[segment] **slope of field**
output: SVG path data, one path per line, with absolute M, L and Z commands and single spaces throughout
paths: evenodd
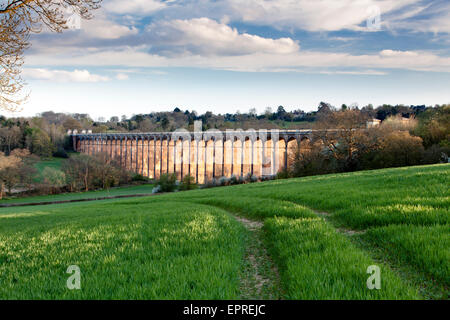
M 86 203 L 0 209 L 0 298 L 123 298 L 166 299 L 171 298 L 216 299 L 241 297 L 245 274 L 241 271 L 248 255 L 248 232 L 234 215 L 264 223 L 262 241 L 279 273 L 281 298 L 294 299 L 392 299 L 447 298 L 449 273 L 450 165 L 434 165 L 310 177 L 175 193 L 149 197 Z M 65 286 L 67 266 L 79 265 L 82 272 L 82 290 L 69 291 Z M 381 289 L 369 290 L 366 284 L 369 265 L 378 265 L 381 270 Z M 419 275 L 412 278 L 405 276 L 405 272 Z
M 0 230 L 0 297 L 16 299 L 50 299 L 57 298 L 78 299 L 145 299 L 229 299 L 238 296 L 239 281 L 238 276 L 242 255 L 243 227 L 222 210 L 211 207 L 186 203 L 179 203 L 150 206 L 145 203 L 130 205 L 117 202 L 88 206 L 77 206 L 76 210 L 50 209 L 43 215 L 2 219 Z M 69 291 L 66 286 L 66 269 L 71 265 L 78 265 L 82 275 L 82 289 Z
M 44 169 L 48 167 L 54 169 L 61 169 L 62 163 L 65 160 L 62 158 L 58 158 L 54 157 L 54 158 L 47 159 L 45 160 L 41 160 L 35 163 L 35 167 L 37 171 L 35 179 L 35 182 L 39 182 L 43 181 L 43 173 Z

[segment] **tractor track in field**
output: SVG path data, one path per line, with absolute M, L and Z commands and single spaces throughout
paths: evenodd
M 355 230 L 347 227 L 339 226 L 334 225 L 332 221 L 329 219 L 332 214 L 328 212 L 313 210 L 315 209 L 311 209 L 314 213 L 320 217 L 321 217 L 326 221 L 339 233 L 343 234 L 347 236 L 359 235 L 363 234 L 367 231 L 365 230 Z
M 263 221 L 251 220 L 233 214 L 236 220 L 243 224 L 249 232 L 244 257 L 244 267 L 241 276 L 241 283 L 240 287 L 241 293 L 241 299 L 256 300 L 266 299 L 275 300 L 282 298 L 282 294 L 278 270 L 272 261 L 264 245 L 263 236 Z

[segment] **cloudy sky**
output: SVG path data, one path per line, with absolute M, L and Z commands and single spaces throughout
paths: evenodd
M 30 115 L 47 110 L 63 112 L 86 112 L 95 117 L 105 117 L 127 115 L 172 109 L 177 106 L 202 113 L 209 110 L 218 113 L 245 111 L 255 107 L 260 113 L 267 107 L 285 106 L 289 110 L 293 109 L 314 110 L 320 101 L 326 101 L 336 105 L 357 103 L 361 106 L 371 103 L 376 106 L 383 103 L 400 104 L 433 104 L 450 103 L 450 1 L 390 0 L 128 0 L 103 0 L 103 8 L 94 12 L 95 18 L 89 21 L 79 21 L 68 13 L 73 28 L 61 34 L 45 32 L 32 36 L 32 48 L 27 53 L 23 74 L 32 95 L 20 114 Z

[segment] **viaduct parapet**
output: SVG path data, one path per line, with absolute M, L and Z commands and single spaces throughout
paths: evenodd
M 236 131 L 232 130 L 224 132 L 209 130 L 205 132 L 189 132 L 185 131 L 138 133 L 72 134 L 74 151 L 89 154 L 104 153 L 119 162 L 122 167 L 147 177 L 157 179 L 164 173 L 176 173 L 178 180 L 189 174 L 195 178 L 196 182 L 202 183 L 218 177 L 243 176 L 249 174 L 259 177 L 274 175 L 281 170 L 288 167 L 293 155 L 304 139 L 312 139 L 313 130 L 258 130 Z

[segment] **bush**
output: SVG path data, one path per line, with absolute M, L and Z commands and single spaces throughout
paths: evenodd
M 274 175 L 264 175 L 266 176 L 261 176 L 260 179 L 260 181 L 268 181 L 275 180 L 276 178 L 276 176 Z
M 412 136 L 406 131 L 394 131 L 382 138 L 380 142 L 380 149 L 376 151 L 376 153 L 372 165 L 373 168 L 378 168 L 393 167 L 417 165 L 422 163 L 424 153 L 424 149 L 421 137 Z
M 148 182 L 150 179 L 149 178 L 144 176 L 141 174 L 133 174 L 132 179 L 132 181 L 139 182 Z
M 230 178 L 230 185 L 235 185 L 239 183 L 239 181 L 237 177 L 233 174 Z
M 218 186 L 218 181 L 215 179 L 211 179 L 213 180 L 208 180 L 205 184 L 204 182 L 203 188 L 212 188 Z
M 57 191 L 66 185 L 66 176 L 64 172 L 58 169 L 53 168 L 49 167 L 47 167 L 43 170 L 42 174 L 44 178 L 44 182 L 45 186 L 49 189 L 51 194 L 59 192 Z
M 253 175 L 250 173 L 248 173 L 244 178 L 244 183 L 253 183 L 258 181 L 258 178 L 254 175 Z
M 286 179 L 290 178 L 291 174 L 290 174 L 289 170 L 285 169 L 283 169 L 277 173 L 276 178 L 279 179 Z
M 230 178 L 223 176 L 218 179 L 218 185 L 221 186 L 227 186 L 231 184 Z
M 197 184 L 195 182 L 195 178 L 190 175 L 185 175 L 180 186 L 180 190 L 190 190 L 195 189 L 197 188 Z
M 425 150 L 423 158 L 423 163 L 426 164 L 431 164 L 443 162 L 444 163 L 448 162 L 448 156 L 450 153 L 450 149 L 449 147 L 445 147 L 435 144 Z
M 175 191 L 177 187 L 177 182 L 176 175 L 175 173 L 167 174 L 167 173 L 161 175 L 160 179 L 156 181 L 156 186 L 160 186 L 160 192 L 171 192 Z
M 70 157 L 68 156 L 67 152 L 63 149 L 58 149 L 57 151 L 53 153 L 53 157 L 64 158 L 66 159 Z
M 110 158 L 104 153 L 99 153 L 94 156 L 90 156 L 85 154 L 74 155 L 63 162 L 62 169 L 66 175 L 68 185 L 71 191 L 75 191 L 82 190 L 86 191 L 97 188 L 103 188 L 103 189 L 118 185 L 128 184 L 132 178 L 131 173 L 120 166 L 117 162 Z

